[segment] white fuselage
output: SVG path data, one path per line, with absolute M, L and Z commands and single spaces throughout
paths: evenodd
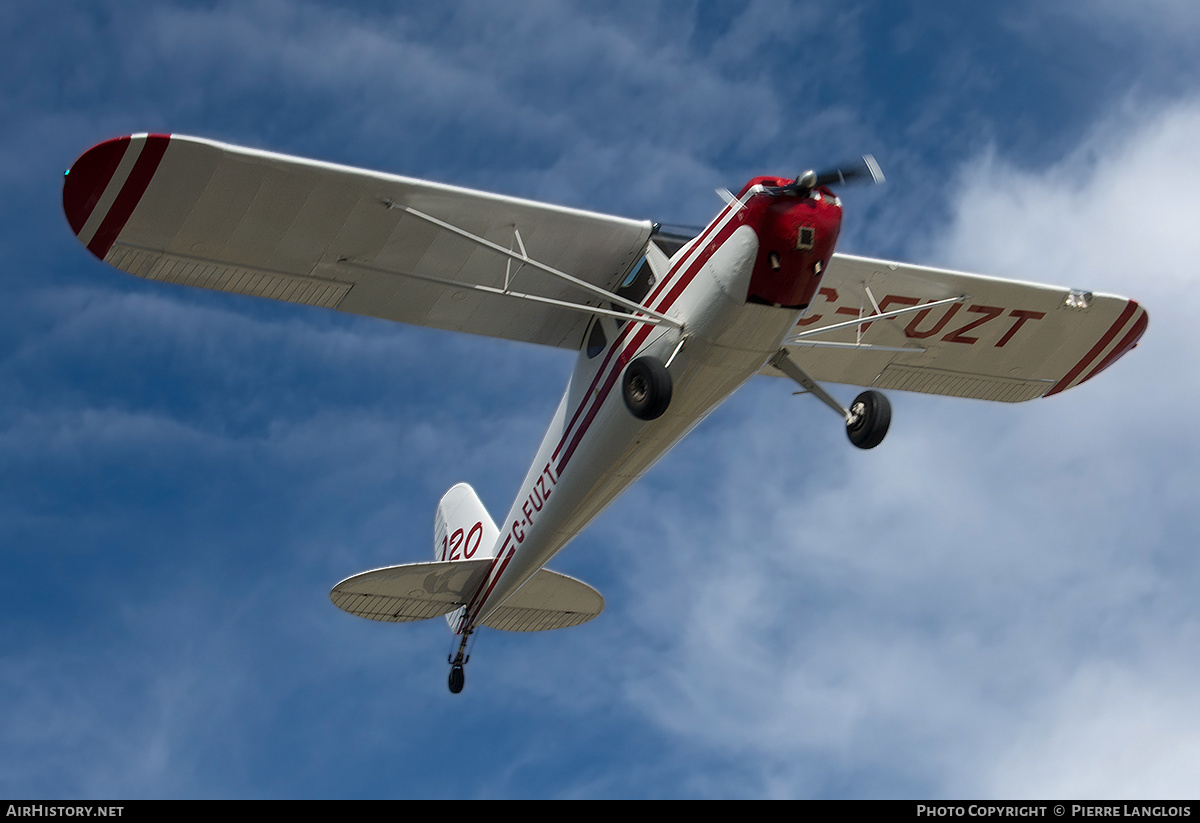
M 753 227 L 741 224 L 738 211 L 727 207 L 702 234 L 680 250 L 647 296 L 645 305 L 684 324 L 682 329 L 597 317 L 606 337 L 603 350 L 590 352 L 585 341 L 568 386 L 510 511 L 497 525 L 501 536 L 489 576 L 468 605 L 456 629 L 460 632 L 480 624 L 711 410 L 757 372 L 777 350 L 801 313 L 797 310 L 746 303 L 747 289 L 760 243 Z M 667 411 L 656 420 L 644 421 L 631 414 L 623 399 L 621 380 L 626 364 L 647 354 L 669 364 L 674 393 Z

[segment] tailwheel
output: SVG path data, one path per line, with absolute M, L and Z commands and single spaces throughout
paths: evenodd
M 884 395 L 876 391 L 869 390 L 860 394 L 851 405 L 847 419 L 847 434 L 852 444 L 861 449 L 870 449 L 880 444 L 888 431 L 891 415 L 890 404 Z
M 655 357 L 644 356 L 631 361 L 625 371 L 622 383 L 624 400 L 630 412 L 636 417 L 643 420 L 652 420 L 661 416 L 666 410 L 670 403 L 672 395 L 672 379 L 665 365 Z
M 461 692 L 465 683 L 465 673 L 462 664 L 456 664 L 451 668 L 448 680 L 449 689 L 451 693 L 457 694 Z
M 468 629 L 462 633 L 457 652 L 452 658 L 448 658 L 448 662 L 451 662 L 451 668 L 448 679 L 448 686 L 451 693 L 456 694 L 461 692 L 465 683 L 465 676 L 464 665 L 469 661 L 469 657 L 466 653 L 466 647 L 473 631 Z

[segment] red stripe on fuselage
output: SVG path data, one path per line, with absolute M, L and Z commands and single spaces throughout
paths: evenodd
M 502 576 L 508 564 L 515 554 L 515 548 L 510 548 L 505 555 L 498 555 L 494 560 L 488 576 L 468 603 L 465 618 L 459 625 L 465 629 L 474 625 L 474 621 L 486 600 Z M 498 572 L 495 568 L 499 562 Z
M 624 341 L 634 329 L 635 325 L 642 325 L 644 324 L 627 323 L 606 353 L 594 377 L 562 435 L 558 444 L 552 455 L 552 459 L 557 459 L 573 428 L 587 404 L 613 356 L 620 348 Z
M 135 209 L 154 175 L 170 141 L 170 135 L 148 135 L 145 139 L 145 144 L 127 179 L 89 244 L 88 249 L 100 259 L 104 258 Z
M 1128 322 L 1138 307 L 1137 302 L 1130 300 L 1117 319 L 1091 350 L 1078 362 L 1074 368 L 1048 391 L 1044 396 L 1049 396 L 1060 392 L 1067 388 L 1083 370 L 1095 360 L 1117 334 Z
M 582 438 L 586 433 L 625 365 L 627 365 L 650 332 L 650 326 L 643 326 L 617 358 L 615 367 L 608 373 L 603 385 L 597 394 L 595 400 L 556 467 L 556 474 L 560 477 Z
M 611 347 L 566 428 L 551 458 L 557 458 L 601 380 L 604 376 L 604 384 L 557 467 L 556 474 L 560 474 L 600 408 L 624 366 L 652 330 L 651 326 L 641 323 L 628 322 Z M 687 255 L 681 255 L 679 261 L 651 293 L 645 305 L 663 314 L 670 307 L 719 246 L 718 242 L 717 246 L 698 254 L 680 277 L 675 276 L 684 265 Z M 460 625 L 471 628 L 515 552 L 515 548 L 509 550 L 500 568 L 496 569 L 500 554 L 494 561 L 488 576 L 468 603 L 465 620 Z M 718 241 L 723 242 L 732 232 L 717 229 L 730 210 L 728 206 L 712 222 L 698 241 L 707 246 L 715 233 Z M 670 290 L 657 306 L 653 303 L 669 286 Z M 604 372 L 620 349 L 614 368 Z M 632 333 L 633 338 L 623 350 L 621 345 Z
M 552 459 L 557 459 L 572 430 L 593 394 L 614 354 L 620 349 L 623 342 L 633 331 L 636 325 L 644 329 L 650 328 L 644 324 L 627 322 L 625 326 L 607 352 L 591 383 L 575 411 L 552 455 Z M 680 255 L 679 261 L 669 270 L 668 274 L 651 292 L 646 303 L 651 309 L 662 310 L 652 305 L 654 300 L 659 297 L 686 261 L 688 254 Z M 729 211 L 728 205 L 710 224 L 703 234 L 697 239 L 701 245 L 708 243 L 711 235 Z
M 560 477 L 575 450 L 606 399 L 622 369 L 628 364 L 653 329 L 649 326 L 643 325 L 619 356 L 614 368 L 609 371 L 587 414 L 556 467 L 556 472 Z M 675 302 L 715 252 L 738 227 L 730 220 L 711 241 L 705 240 L 706 248 L 695 257 L 682 276 L 675 280 L 671 289 L 658 305 L 650 307 L 664 314 Z M 585 405 L 592 394 L 590 389 L 583 401 Z M 720 222 L 720 216 L 714 225 Z

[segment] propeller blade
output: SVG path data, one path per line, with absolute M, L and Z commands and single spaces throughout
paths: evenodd
M 881 185 L 885 180 L 882 170 L 873 155 L 863 155 L 858 162 L 834 168 L 818 173 L 811 170 L 804 172 L 789 184 L 775 188 L 767 188 L 769 192 L 775 194 L 795 194 L 806 195 L 816 188 L 822 186 L 833 186 L 861 182 L 870 182 Z
M 815 186 L 828 186 L 859 182 L 871 182 L 875 184 L 882 184 L 885 180 L 883 173 L 874 157 L 868 154 L 862 156 L 861 160 L 857 163 L 824 171 L 816 175 Z

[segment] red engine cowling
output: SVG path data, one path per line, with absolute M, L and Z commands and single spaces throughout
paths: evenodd
M 765 191 L 752 197 L 739 217 L 754 228 L 759 240 L 759 249 L 752 274 L 747 299 L 751 302 L 798 309 L 808 305 L 819 286 L 821 275 L 827 267 L 833 254 L 840 228 L 842 213 L 840 201 L 828 188 L 820 187 L 804 193 Z M 757 184 L 770 188 L 786 186 L 793 181 L 772 177 L 758 177 L 746 184 L 740 196 Z

